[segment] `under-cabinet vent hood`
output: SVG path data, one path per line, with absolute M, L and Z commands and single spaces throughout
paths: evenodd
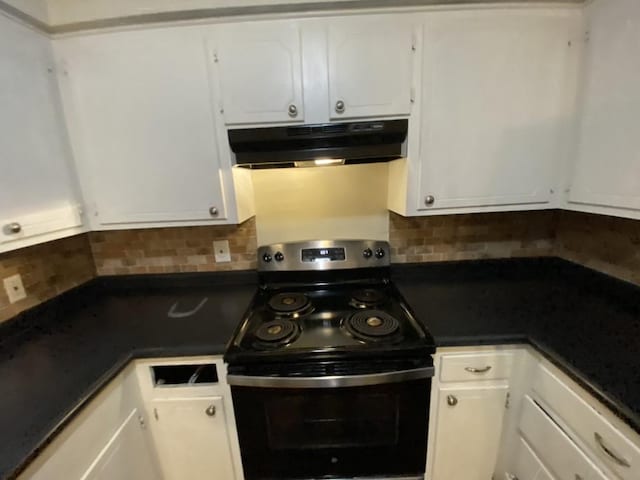
M 237 129 L 229 130 L 228 135 L 231 148 L 235 155 L 235 164 L 240 167 L 255 168 L 278 168 L 382 162 L 400 158 L 402 154 L 402 146 L 407 136 L 408 120 L 403 120 L 377 121 L 321 124 L 280 127 Z

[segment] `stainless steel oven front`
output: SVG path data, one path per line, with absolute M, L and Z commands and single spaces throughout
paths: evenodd
M 398 478 L 423 479 L 425 471 L 431 379 L 434 368 L 430 365 L 412 369 L 352 375 L 297 376 L 249 375 L 229 375 L 245 476 L 247 480 L 342 478 Z

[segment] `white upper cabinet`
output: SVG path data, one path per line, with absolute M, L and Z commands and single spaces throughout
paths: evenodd
M 380 16 L 347 18 L 330 20 L 328 30 L 329 88 L 329 111 L 332 119 L 392 116 L 408 115 L 411 111 L 413 74 L 419 26 L 412 23 L 410 15 L 398 16 L 386 15 Z
M 300 30 L 297 21 L 274 21 L 224 25 L 217 27 L 213 48 L 213 55 L 216 66 L 216 77 L 223 117 L 226 124 L 247 124 L 277 122 L 304 122 L 304 106 L 302 90 L 302 59 Z
M 345 119 L 402 116 L 411 114 L 416 67 L 416 45 L 420 40 L 422 16 L 405 15 L 365 15 L 293 20 L 249 22 L 214 26 L 212 40 L 212 57 L 215 63 L 215 83 L 218 107 L 226 125 L 255 125 L 277 123 L 323 123 Z
M 218 149 L 217 132 L 210 83 L 210 63 L 204 31 L 199 28 L 183 27 L 99 34 L 58 40 L 56 46 L 60 58 L 68 73 L 64 79 L 65 105 L 72 135 L 76 159 L 89 205 L 94 229 L 217 223 L 237 222 L 232 194 L 234 190 L 227 149 Z
M 0 16 L 0 252 L 14 249 L 80 232 L 82 224 L 79 193 L 73 168 L 55 74 L 55 64 L 49 38 L 5 16 Z
M 425 29 L 422 83 L 422 97 L 418 194 L 409 198 L 417 210 L 445 213 L 547 207 L 554 197 L 556 183 L 566 156 L 573 58 L 575 54 L 570 45 L 572 27 L 576 18 L 575 10 L 513 9 L 487 9 L 428 13 Z
M 581 94 L 582 113 L 579 126 L 577 155 L 572 185 L 569 197 L 569 208 L 636 218 L 640 218 L 640 107 L 640 96 L 637 89 L 640 84 L 640 3 L 636 0 L 619 0 L 609 1 L 597 0 L 586 7 L 587 37 L 583 75 L 584 82 Z

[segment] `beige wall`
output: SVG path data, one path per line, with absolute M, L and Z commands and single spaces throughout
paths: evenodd
M 389 229 L 388 212 L 386 207 L 387 189 L 387 163 L 376 164 L 263 170 L 253 170 L 256 211 L 257 245 L 312 239 L 344 239 L 355 238 L 387 240 Z

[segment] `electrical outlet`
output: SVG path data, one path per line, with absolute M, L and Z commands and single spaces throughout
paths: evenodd
M 213 241 L 213 247 L 215 258 L 216 263 L 232 262 L 231 261 L 230 249 L 228 240 L 224 240 L 220 241 Z
M 5 290 L 9 299 L 9 303 L 14 303 L 27 297 L 26 292 L 24 288 L 20 274 L 16 274 L 9 277 L 6 277 L 3 281 Z

